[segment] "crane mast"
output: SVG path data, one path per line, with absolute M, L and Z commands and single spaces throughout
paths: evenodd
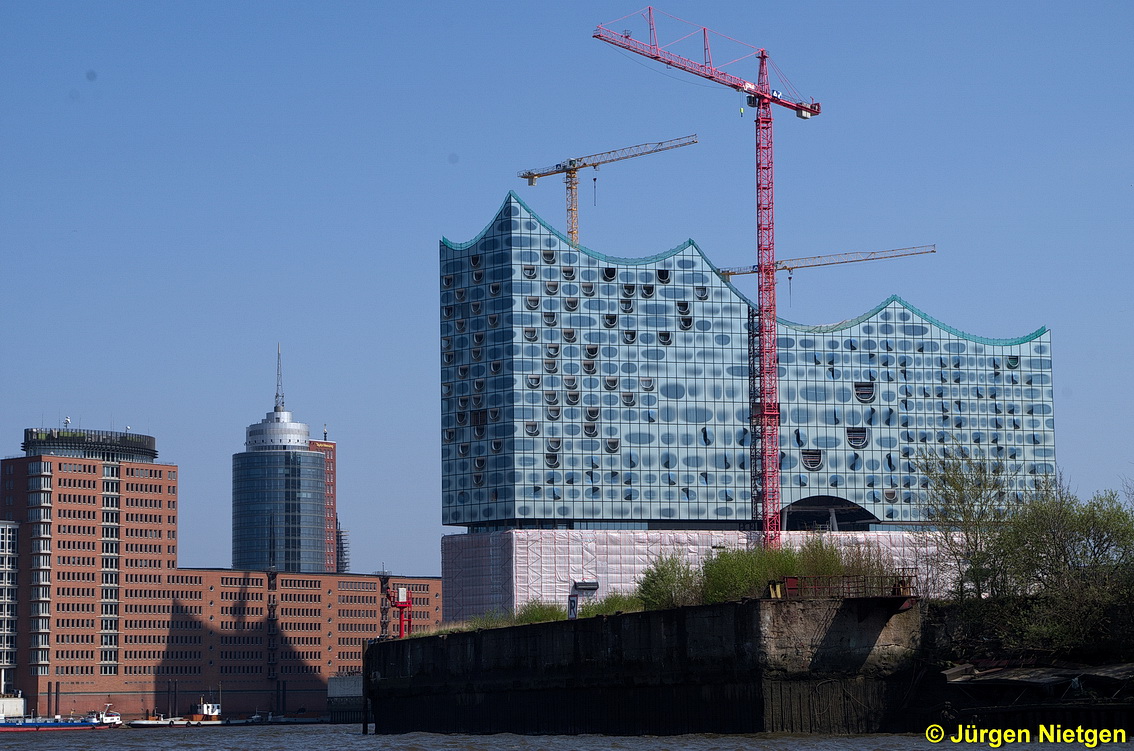
M 669 52 L 658 40 L 653 6 L 645 9 L 649 30 L 649 43 L 636 40 L 627 32 L 616 32 L 601 24 L 595 29 L 594 38 L 747 94 L 747 105 L 755 108 L 758 310 L 749 310 L 749 363 L 751 443 L 752 499 L 752 519 L 762 519 L 765 547 L 779 547 L 781 524 L 781 496 L 779 462 L 779 428 L 780 416 L 776 335 L 776 315 L 772 115 L 773 104 L 795 111 L 798 117 L 806 119 L 821 112 L 819 103 L 786 98 L 770 87 L 767 50 L 752 48 L 759 62 L 758 78 L 755 83 L 723 71 L 713 64 L 710 46 L 710 29 L 697 27 L 704 42 L 704 61 L 700 62 Z
M 698 143 L 696 133 L 678 138 L 660 142 L 646 143 L 615 150 L 569 159 L 549 167 L 519 172 L 517 176 L 527 180 L 529 185 L 534 186 L 538 178 L 561 173 L 565 175 L 568 228 L 568 237 L 572 243 L 578 244 L 578 171 L 588 167 L 597 168 L 601 165 L 645 155 L 657 153 Z

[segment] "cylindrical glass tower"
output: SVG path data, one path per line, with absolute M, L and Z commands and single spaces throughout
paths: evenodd
M 233 456 L 232 566 L 237 569 L 270 570 L 310 573 L 325 572 L 325 533 L 324 504 L 325 483 L 324 456 L 321 452 L 308 450 L 309 432 L 307 424 L 293 421 L 292 414 L 279 405 L 261 421 L 247 427 L 246 450 Z

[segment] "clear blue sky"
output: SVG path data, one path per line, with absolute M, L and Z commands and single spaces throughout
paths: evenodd
M 753 127 L 739 95 L 591 40 L 592 29 L 640 8 L 617 3 L 169 2 L 6 2 L 0 3 L 0 387 L 0 455 L 17 455 L 23 427 L 58 425 L 66 415 L 83 428 L 132 430 L 157 436 L 162 459 L 181 465 L 181 564 L 229 566 L 231 454 L 243 449 L 244 428 L 273 407 L 276 342 L 284 347 L 286 404 L 297 416 L 339 442 L 340 517 L 352 535 L 354 569 L 439 574 L 439 403 L 437 242 L 442 235 L 462 242 L 478 234 L 511 188 L 552 224 L 565 228 L 563 185 L 552 177 L 529 189 L 514 173 L 580 155 L 697 132 L 699 145 L 582 173 L 581 240 L 598 251 L 621 256 L 656 254 L 692 236 L 719 266 L 754 263 Z M 937 243 L 937 256 L 800 272 L 780 285 L 781 316 L 804 323 L 828 323 L 859 315 L 894 292 L 950 325 L 982 336 L 1015 337 L 1045 325 L 1053 330 L 1058 463 L 1080 494 L 1116 486 L 1134 471 L 1132 240 L 1134 236 L 1134 76 L 1130 62 L 1134 4 L 1127 2 L 674 2 L 662 9 L 766 49 L 799 90 L 823 103 L 823 115 L 806 123 L 781 110 L 776 121 L 777 250 L 781 257 Z M 731 70 L 754 78 L 750 60 Z

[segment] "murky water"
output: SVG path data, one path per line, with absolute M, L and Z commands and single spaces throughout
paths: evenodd
M 0 748 L 54 751 L 147 751 L 154 749 L 185 751 L 493 751 L 915 751 L 926 751 L 936 747 L 923 737 L 911 735 L 823 736 L 785 735 L 758 735 L 736 736 L 693 735 L 660 737 L 582 736 L 523 736 L 507 734 L 475 736 L 417 733 L 401 735 L 362 735 L 359 725 L 336 725 L 328 726 L 221 728 L 128 729 L 89 731 L 0 734 Z M 1027 744 L 1015 748 L 1066 750 L 1068 745 Z M 988 748 L 987 745 L 952 744 L 947 740 L 936 748 Z

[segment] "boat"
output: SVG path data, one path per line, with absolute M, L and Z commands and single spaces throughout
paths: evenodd
M 106 727 L 115 728 L 119 728 L 123 726 L 123 722 L 120 713 L 111 710 L 112 704 L 106 704 L 104 710 L 93 710 L 89 712 L 84 719 Z
M 0 714 L 0 732 L 26 732 L 83 730 L 102 729 L 109 727 L 84 718 L 63 718 L 57 715 L 53 718 L 35 717 L 6 717 Z
M 155 715 L 148 715 L 144 718 L 130 721 L 127 725 L 131 728 L 181 727 L 185 727 L 189 724 L 185 718 L 178 716 L 166 716 L 159 713 Z
M 217 726 L 233 726 L 259 724 L 263 724 L 263 719 L 259 714 L 247 719 L 226 718 L 222 715 L 220 703 L 207 703 L 202 701 L 192 706 L 191 712 L 183 716 L 172 716 L 168 717 L 159 714 L 155 716 L 129 722 L 128 725 L 133 728 L 182 727 Z

